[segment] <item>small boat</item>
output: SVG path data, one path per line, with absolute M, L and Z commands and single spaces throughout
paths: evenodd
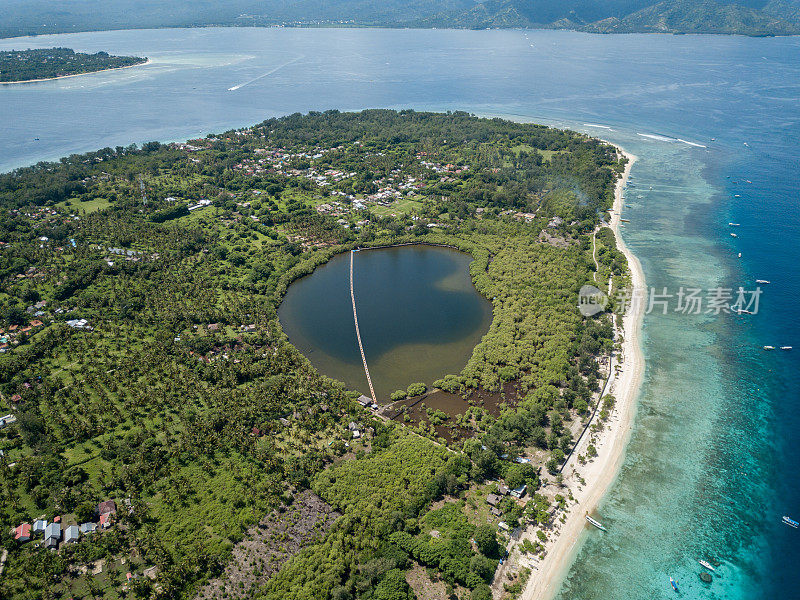
M 741 252 L 739 253 L 738 254 L 738 258 L 741 258 L 742 254 Z
M 769 280 L 757 279 L 756 282 L 758 284 L 770 284 L 770 282 Z
M 743 146 L 749 147 L 749 144 L 746 142 L 742 143 L 745 145 Z
M 783 516 L 782 521 L 786 524 L 794 528 L 799 528 L 800 524 L 796 521 L 787 516 Z
M 740 194 L 736 194 L 735 193 L 734 197 L 738 198 L 742 196 Z
M 780 349 L 786 351 L 792 350 L 792 346 L 781 346 Z
M 738 307 L 735 305 L 730 305 L 730 307 L 731 311 L 737 314 L 748 314 L 750 315 L 754 314 L 752 311 Z
M 733 233 L 730 233 L 730 236 L 735 238 L 738 237 L 737 234 Z
M 737 227 L 741 225 L 738 223 L 729 222 L 728 225 L 733 227 Z
M 590 524 L 603 531 L 607 531 L 607 529 L 599 522 L 588 515 L 586 515 L 586 519 Z
M 773 346 L 764 345 L 763 348 L 765 350 L 773 350 L 776 348 Z
M 698 560 L 699 564 L 707 569 L 711 571 L 715 571 L 715 568 L 708 562 L 704 560 Z
M 629 223 L 631 221 L 627 219 L 622 219 L 621 217 L 620 221 L 625 223 Z
M 677 583 L 671 576 L 670 578 L 670 583 L 674 591 L 677 592 L 679 591 L 677 584 Z

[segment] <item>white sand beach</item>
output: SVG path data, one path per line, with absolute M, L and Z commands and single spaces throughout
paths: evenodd
M 585 452 L 590 436 L 584 436 L 563 472 L 563 482 L 566 487 L 560 493 L 566 496 L 571 492 L 577 502 L 570 504 L 565 522 L 550 532 L 546 546 L 546 556 L 542 561 L 533 561 L 533 570 L 522 596 L 523 600 L 548 600 L 555 595 L 574 557 L 582 531 L 589 526 L 584 518 L 587 513 L 591 514 L 617 476 L 630 434 L 637 396 L 644 370 L 644 360 L 639 341 L 639 335 L 643 313 L 643 302 L 633 302 L 623 319 L 624 338 L 621 355 L 615 356 L 611 364 L 612 376 L 606 391 L 616 397 L 616 405 L 602 432 L 598 434 L 595 445 L 598 455 L 593 461 L 581 466 L 574 457 Z M 619 234 L 620 218 L 624 200 L 623 191 L 636 157 L 619 149 L 629 159 L 623 175 L 617 184 L 610 226 L 617 236 L 618 247 L 626 256 L 631 273 L 634 293 L 644 291 L 645 282 L 640 263 L 625 245 Z M 530 527 L 519 536 L 533 538 L 534 527 Z M 585 484 L 580 483 L 578 475 L 583 478 Z

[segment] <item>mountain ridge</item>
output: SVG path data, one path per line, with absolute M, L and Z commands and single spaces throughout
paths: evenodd
M 0 37 L 115 29 L 216 26 L 387 27 L 487 29 L 498 28 L 533 28 L 566 29 L 595 33 L 711 33 L 759 36 L 800 34 L 800 0 L 683 0 L 669 1 L 637 0 L 385 0 L 380 3 L 364 0 L 234 0 L 221 4 L 213 0 L 176 1 L 154 0 L 60 0 L 0 0 L 0 7 L 5 17 L 0 25 Z

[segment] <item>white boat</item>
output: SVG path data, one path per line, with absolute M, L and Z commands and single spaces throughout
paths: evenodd
M 776 348 L 773 346 L 766 345 L 762 347 L 764 348 L 762 349 L 767 350 L 773 350 Z
M 704 560 L 699 560 L 698 563 L 707 569 L 711 571 L 715 571 L 715 568 L 708 562 Z
M 792 346 L 781 346 L 780 349 L 786 351 L 792 350 Z
M 738 237 L 736 233 L 730 233 L 730 236 L 735 238 Z
M 736 227 L 740 226 L 740 224 L 738 223 L 729 222 L 729 226 Z
M 798 528 L 800 524 L 796 521 L 787 516 L 783 516 L 782 520 L 785 524 L 789 525 L 794 528 Z
M 770 282 L 769 280 L 757 279 L 756 282 L 758 284 L 770 284 Z
M 603 531 L 607 531 L 607 529 L 600 523 L 598 521 L 587 515 L 586 514 L 586 519 L 590 524 Z
M 751 310 L 744 309 L 739 306 L 734 305 L 730 305 L 730 307 L 731 311 L 737 314 L 746 314 L 750 315 L 754 314 Z

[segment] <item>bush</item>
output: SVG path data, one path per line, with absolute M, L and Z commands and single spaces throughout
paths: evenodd
M 490 582 L 496 568 L 497 562 L 481 555 L 474 555 L 470 561 L 470 571 L 478 575 L 484 582 Z
M 489 586 L 485 584 L 481 584 L 471 591 L 470 600 L 492 600 L 492 594 L 491 590 Z
M 499 546 L 497 542 L 495 531 L 491 525 L 486 524 L 477 527 L 473 536 L 479 551 L 484 555 L 488 557 L 497 557 L 499 553 Z
M 96 505 L 89 502 L 85 502 L 78 506 L 75 512 L 76 519 L 81 523 L 89 522 L 94 521 L 95 517 L 96 509 Z
M 392 401 L 396 401 L 404 399 L 408 396 L 407 395 L 406 391 L 402 390 L 395 390 L 397 391 L 392 392 L 390 396 L 390 397 Z
M 407 391 L 408 396 L 411 397 L 420 395 L 426 392 L 427 388 L 426 384 L 420 382 L 416 383 L 413 383 L 408 386 Z
M 414 600 L 415 597 L 405 579 L 403 572 L 398 569 L 393 569 L 387 572 L 376 588 L 374 596 L 375 600 Z

